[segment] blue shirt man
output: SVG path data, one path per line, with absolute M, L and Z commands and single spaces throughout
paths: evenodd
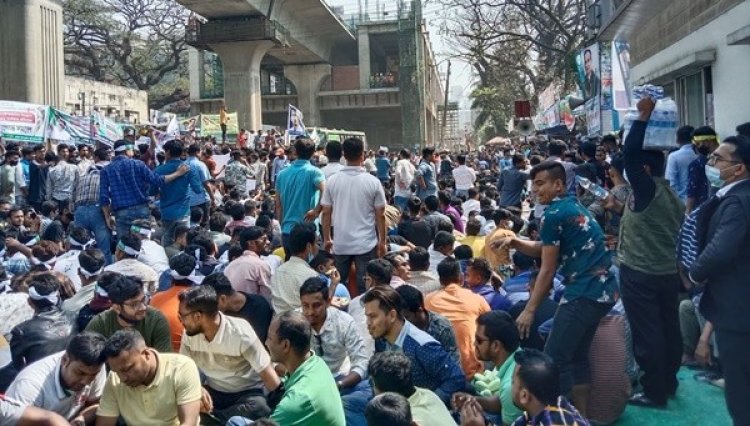
M 377 171 L 377 176 L 380 181 L 383 182 L 389 181 L 390 177 L 390 170 L 391 166 L 390 162 L 386 156 L 384 151 L 381 151 L 379 156 L 376 160 L 375 163 Z
M 196 155 L 189 155 L 185 163 L 190 166 L 191 174 L 197 175 L 200 183 L 202 187 L 201 187 L 200 191 L 192 192 L 190 194 L 190 207 L 198 206 L 207 203 L 210 199 L 205 187 L 210 178 L 209 172 L 207 167 Z
M 428 147 L 423 149 L 422 158 L 415 174 L 415 178 L 417 183 L 417 189 L 416 194 L 423 202 L 428 196 L 433 195 L 437 196 L 438 189 L 436 177 L 436 172 L 434 164 L 434 148 Z
M 295 142 L 295 148 L 298 158 L 278 174 L 276 181 L 277 196 L 276 201 L 277 214 L 281 225 L 282 235 L 288 235 L 296 224 L 302 223 L 310 211 L 316 209 L 314 216 L 307 217 L 311 220 L 320 213 L 319 202 L 320 196 L 324 188 L 325 176 L 321 170 L 311 164 L 310 160 L 315 149 L 314 142 L 308 139 L 300 139 Z
M 692 144 L 692 136 L 693 128 L 690 126 L 685 126 L 678 129 L 677 136 L 678 143 L 682 146 L 679 149 L 669 154 L 667 160 L 665 176 L 669 182 L 671 187 L 683 202 L 687 200 L 688 190 L 689 172 L 690 164 L 697 158 L 697 154 L 694 152 Z
M 199 175 L 192 168 L 189 173 L 165 185 L 160 192 L 160 201 L 159 206 L 161 213 L 161 217 L 163 221 L 171 221 L 189 218 L 191 195 L 203 192 Z M 165 156 L 168 158 L 166 162 L 155 169 L 155 173 L 164 176 L 174 173 L 182 163 L 179 157 L 171 158 L 165 148 Z

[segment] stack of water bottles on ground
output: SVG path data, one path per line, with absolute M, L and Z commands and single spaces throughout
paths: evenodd
M 647 128 L 643 146 L 643 149 L 664 151 L 678 148 L 675 136 L 676 131 L 679 125 L 679 117 L 677 105 L 671 98 L 664 96 L 664 90 L 661 86 L 646 85 L 633 87 L 632 95 L 631 107 L 626 114 L 624 126 L 624 136 L 626 138 L 633 121 L 638 119 L 639 114 L 636 108 L 637 103 L 644 97 L 649 97 L 656 101 L 655 109 L 652 114 Z

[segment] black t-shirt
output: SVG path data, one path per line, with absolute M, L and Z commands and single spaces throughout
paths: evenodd
M 554 317 L 556 311 L 558 306 L 556 303 L 548 298 L 545 298 L 538 307 L 535 313 L 531 331 L 527 339 L 522 339 L 520 343 L 521 347 L 526 348 L 533 348 L 542 351 L 544 350 L 545 342 L 540 336 L 538 332 L 539 327 L 545 322 Z M 526 307 L 527 301 L 521 301 L 512 306 L 508 312 L 514 320 L 517 319 L 520 314 Z
M 246 303 L 238 312 L 226 312 L 224 314 L 245 319 L 252 326 L 262 343 L 265 343 L 271 321 L 274 313 L 270 304 L 263 296 L 241 292 L 246 298 Z
M 421 220 L 414 220 L 410 218 L 404 218 L 398 226 L 398 235 L 399 235 L 405 238 L 414 245 L 428 249 L 432 243 L 433 236 L 431 228 L 427 223 Z

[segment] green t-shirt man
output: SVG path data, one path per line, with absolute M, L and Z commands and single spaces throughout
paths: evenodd
M 272 414 L 271 419 L 284 426 L 346 426 L 345 418 L 342 403 L 339 392 L 329 368 L 319 356 L 311 356 L 295 370 L 293 374 L 285 379 L 285 394 Z
M 145 318 L 134 325 L 133 329 L 139 332 L 142 336 L 147 346 L 152 348 L 162 353 L 169 353 L 173 352 L 172 348 L 171 337 L 168 321 L 161 312 L 152 307 L 148 307 Z M 107 338 L 111 337 L 116 331 L 124 329 L 117 320 L 117 314 L 114 310 L 110 309 L 95 316 L 86 327 L 86 331 L 92 331 L 100 334 Z

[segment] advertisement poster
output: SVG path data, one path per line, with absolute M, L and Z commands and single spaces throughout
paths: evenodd
M 601 113 L 599 101 L 598 97 L 594 97 L 585 102 L 585 106 L 586 120 L 587 118 L 588 135 L 592 136 L 600 134 L 601 130 Z
M 215 115 L 203 114 L 200 117 L 200 136 L 210 136 L 215 138 L 219 143 L 222 139 L 222 133 L 220 123 L 220 115 L 216 114 Z M 236 112 L 232 113 L 227 113 L 227 141 L 233 143 L 239 133 L 238 121 Z
M 84 144 L 93 144 L 91 132 L 91 116 L 73 116 L 54 108 L 50 108 L 48 129 L 47 138 L 61 142 L 72 143 L 77 145 Z
M 563 123 L 569 131 L 572 131 L 575 126 L 575 117 L 569 103 L 568 99 L 564 99 L 559 102 L 560 120 Z
M 612 54 L 611 43 L 606 42 L 601 44 L 600 68 L 601 90 L 601 106 L 602 110 L 611 110 L 613 106 L 612 99 L 612 93 L 613 83 L 612 70 L 613 66 L 612 61 Z
M 599 45 L 595 43 L 582 50 L 576 58 L 579 78 L 579 86 L 581 87 L 585 101 L 599 95 L 601 87 Z
M 122 139 L 123 135 L 123 127 L 119 124 L 106 117 L 106 116 L 95 110 L 91 117 L 92 134 L 94 135 L 96 141 L 112 147 L 116 141 Z
M 301 110 L 289 104 L 288 111 L 288 117 L 287 134 L 294 136 L 306 136 L 306 129 L 303 120 L 304 116 Z
M 44 142 L 50 108 L 47 106 L 8 101 L 0 101 L 0 134 L 5 141 L 10 141 L 40 143 Z
M 627 111 L 630 107 L 632 88 L 630 81 L 630 62 L 629 43 L 621 41 L 616 41 L 612 43 L 612 88 L 614 103 L 614 109 L 620 111 Z

